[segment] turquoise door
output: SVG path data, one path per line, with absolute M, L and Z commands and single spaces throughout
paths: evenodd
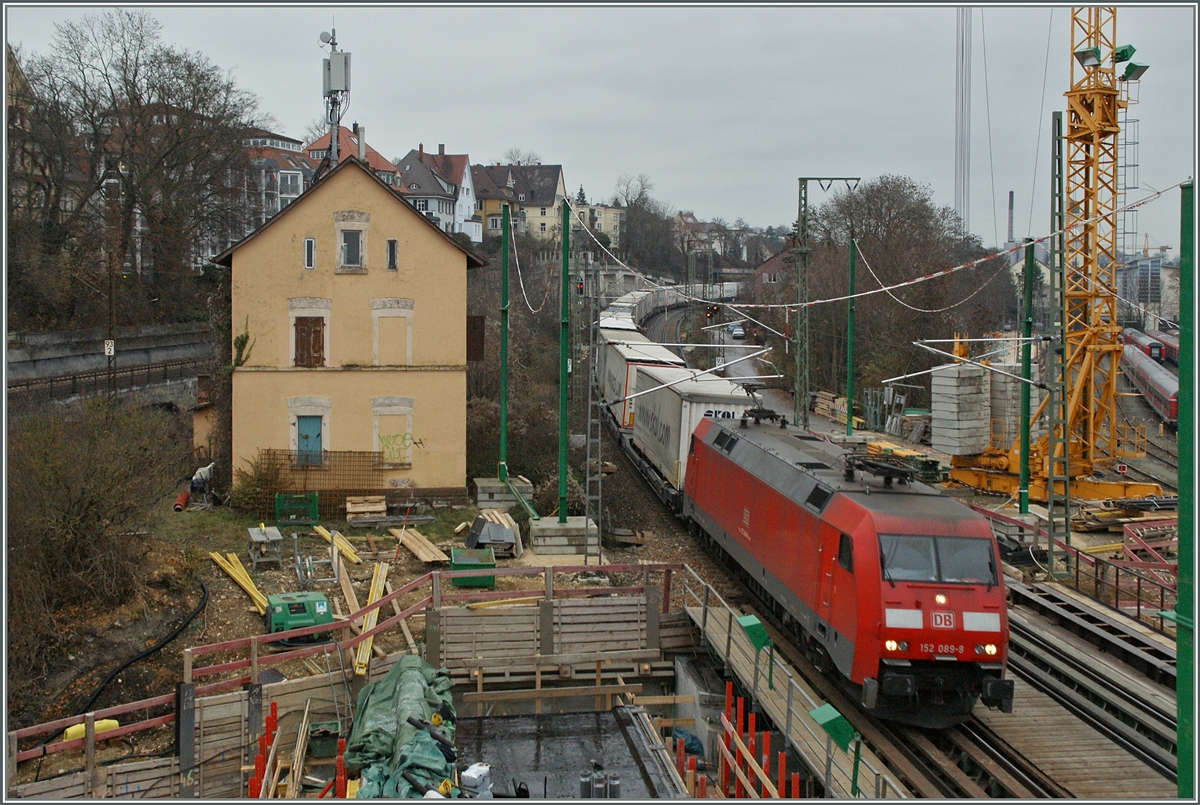
M 298 451 L 297 464 L 321 464 L 322 439 L 321 434 L 322 416 L 297 416 L 297 443 Z

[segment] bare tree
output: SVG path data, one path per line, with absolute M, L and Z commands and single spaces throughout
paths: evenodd
M 124 275 L 119 314 L 124 320 L 167 321 L 202 315 L 191 285 L 198 251 L 222 247 L 245 233 L 247 153 L 242 145 L 251 127 L 271 125 L 269 120 L 256 115 L 256 98 L 237 88 L 232 79 L 201 55 L 164 45 L 158 22 L 144 12 L 122 9 L 57 25 L 50 53 L 28 59 L 26 72 L 35 101 L 30 116 L 31 149 L 38 154 L 32 189 L 10 232 L 10 285 L 29 293 L 18 296 L 17 319 L 43 301 L 58 306 L 62 319 L 56 326 L 97 326 L 97 295 L 106 296 L 107 273 L 115 269 Z M 66 276 L 69 292 L 64 299 L 37 298 L 36 289 L 51 272 Z M 60 289 L 64 283 L 51 280 L 44 285 Z
M 540 155 L 530 150 L 525 150 L 514 146 L 505 150 L 502 156 L 503 161 L 508 164 L 533 165 L 542 165 L 542 159 Z

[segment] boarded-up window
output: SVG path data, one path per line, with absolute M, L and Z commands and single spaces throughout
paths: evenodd
M 295 322 L 295 367 L 321 367 L 325 365 L 324 358 L 324 318 L 319 317 L 296 317 Z
M 378 365 L 384 366 L 407 365 L 407 338 L 408 318 L 401 316 L 379 316 L 378 321 Z
M 485 317 L 480 315 L 468 315 L 467 320 L 467 336 L 466 341 L 468 361 L 483 361 L 485 356 Z
M 404 415 L 381 415 L 377 417 L 378 427 L 378 442 L 377 449 L 380 453 L 380 460 L 386 464 L 409 463 L 411 459 L 412 436 L 409 430 L 409 417 Z

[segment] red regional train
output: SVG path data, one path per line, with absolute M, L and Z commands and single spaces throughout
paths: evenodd
M 1163 346 L 1163 358 L 1173 363 L 1178 364 L 1179 343 L 1178 332 L 1170 333 L 1152 329 L 1146 331 L 1146 335 L 1151 338 L 1160 342 Z
M 877 456 L 851 452 L 790 426 L 762 424 L 744 417 L 738 425 L 705 418 L 696 426 L 690 441 L 681 511 L 693 530 L 721 547 L 738 564 L 821 667 L 834 670 L 866 710 L 888 719 L 938 729 L 966 721 L 976 701 L 1011 713 L 1014 683 L 1005 677 L 1008 630 L 1005 594 L 997 545 L 987 520 L 957 501 L 912 479 L 910 472 Z
M 1135 346 L 1126 344 L 1122 350 L 1121 367 L 1149 405 L 1166 424 L 1177 423 L 1178 393 L 1179 385 L 1177 377 L 1147 357 Z
M 1164 346 L 1162 342 L 1140 331 L 1130 328 L 1125 328 L 1119 340 L 1123 344 L 1132 346 L 1156 361 L 1161 363 L 1164 357 Z

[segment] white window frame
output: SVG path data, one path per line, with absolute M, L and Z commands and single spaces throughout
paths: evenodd
M 342 267 L 359 269 L 363 267 L 363 231 L 352 228 L 341 228 L 339 232 L 339 243 L 340 251 L 339 262 Z M 357 261 L 348 260 L 349 245 L 351 241 L 355 242 Z
M 402 317 L 406 318 L 406 345 L 405 366 L 412 366 L 412 321 L 415 303 L 413 299 L 401 298 L 380 298 L 371 300 L 372 330 L 372 366 L 380 366 L 379 357 L 379 322 L 380 318 Z
M 304 240 L 304 268 L 308 270 L 315 270 L 316 260 L 316 239 L 311 237 Z
M 279 171 L 279 181 L 280 193 L 291 197 L 298 196 L 303 190 L 303 177 L 301 172 L 297 171 Z M 285 178 L 294 179 L 297 191 L 293 193 L 290 189 L 284 194 L 283 186 Z
M 286 398 L 289 418 L 289 448 L 294 453 L 298 453 L 298 416 L 318 416 L 322 417 L 321 433 L 322 453 L 331 450 L 331 397 L 306 396 Z M 321 468 L 325 465 L 323 460 L 321 464 L 307 465 L 314 469 Z
M 289 356 L 287 366 L 295 367 L 295 333 L 296 319 L 302 317 L 320 317 L 324 318 L 323 327 L 323 354 L 326 367 L 332 366 L 330 354 L 330 324 L 332 300 L 327 298 L 307 297 L 300 297 L 287 299 L 289 321 L 288 330 Z M 304 370 L 309 371 L 317 367 L 309 367 Z
M 345 210 L 334 213 L 336 264 L 335 273 L 341 273 L 362 274 L 367 273 L 369 259 L 369 213 L 355 210 Z M 358 231 L 360 240 L 360 263 L 356 265 L 347 265 L 343 263 L 344 252 L 342 232 L 349 230 Z
M 386 241 L 386 268 L 389 270 L 398 270 L 399 256 L 398 240 L 393 238 Z
M 428 200 L 423 198 L 414 200 L 414 206 L 416 210 L 424 212 L 428 210 Z
M 376 466 L 385 469 L 412 469 L 412 448 L 411 441 L 414 398 L 395 396 L 371 397 L 372 429 L 372 451 L 382 453 L 382 450 L 375 450 L 379 446 L 379 416 L 404 416 L 406 420 L 406 426 L 410 439 L 410 444 L 406 447 L 403 462 L 390 462 L 381 460 Z

